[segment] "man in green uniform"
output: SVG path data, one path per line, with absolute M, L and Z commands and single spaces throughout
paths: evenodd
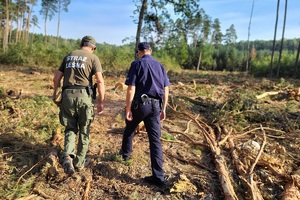
M 58 105 L 60 108 L 59 118 L 61 123 L 65 128 L 64 152 L 63 159 L 63 166 L 66 173 L 71 174 L 75 172 L 75 168 L 79 170 L 83 169 L 86 155 L 89 145 L 90 126 L 94 118 L 94 106 L 92 98 L 92 93 L 93 77 L 95 77 L 98 88 L 99 100 L 97 104 L 97 111 L 99 115 L 102 112 L 104 107 L 104 97 L 105 89 L 101 64 L 99 58 L 95 55 L 93 53 L 96 48 L 96 42 L 94 38 L 90 36 L 84 36 L 81 41 L 81 49 L 73 51 L 65 56 L 58 70 L 56 70 L 53 80 L 54 86 L 54 91 L 56 91 L 60 86 L 61 79 L 63 78 L 63 84 L 62 101 Z M 78 143 L 76 148 L 76 139 L 78 135 Z

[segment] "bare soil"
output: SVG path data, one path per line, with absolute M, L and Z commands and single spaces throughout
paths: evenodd
M 286 193 L 286 187 L 297 174 L 300 162 L 299 153 L 300 149 L 299 124 L 300 109 L 298 101 L 292 98 L 290 91 L 299 88 L 299 80 L 255 78 L 243 73 L 211 72 L 168 72 L 171 81 L 169 106 L 167 112 L 167 119 L 162 122 L 162 139 L 166 180 L 163 188 L 143 183 L 142 178 L 151 174 L 148 138 L 145 129 L 141 126 L 134 139 L 133 152 L 130 160 L 125 162 L 118 157 L 124 125 L 123 109 L 125 105 L 126 88 L 115 87 L 117 83 L 124 83 L 125 72 L 105 72 L 106 91 L 105 112 L 96 116 L 91 128 L 91 140 L 88 156 L 92 160 L 82 172 L 77 172 L 71 176 L 65 174 L 60 163 L 60 157 L 63 146 L 63 127 L 59 125 L 48 131 L 45 141 L 34 135 L 29 140 L 22 138 L 28 133 L 45 127 L 35 125 L 34 113 L 31 113 L 32 126 L 18 128 L 15 122 L 22 122 L 29 117 L 22 112 L 30 112 L 16 106 L 22 101 L 38 96 L 45 96 L 46 115 L 58 116 L 58 108 L 51 102 L 53 73 L 47 70 L 17 68 L 2 66 L 0 73 L 0 88 L 2 92 L 0 109 L 2 122 L 0 132 L 0 195 L 1 199 L 149 199 L 211 199 L 220 200 L 226 197 L 216 162 L 221 156 L 238 199 L 251 199 L 248 183 L 255 183 L 263 199 L 282 199 Z M 211 130 L 214 142 L 220 150 L 219 157 L 213 152 L 204 130 Z M 241 174 L 238 169 L 232 153 L 234 149 L 245 172 Z M 257 99 L 255 96 L 270 91 L 280 91 L 277 95 Z M 291 199 L 299 199 L 297 176 L 294 183 L 295 189 Z M 243 176 L 253 178 L 253 182 L 243 180 Z M 230 145 L 229 138 L 234 142 L 234 148 Z M 261 155 L 257 153 L 263 148 Z

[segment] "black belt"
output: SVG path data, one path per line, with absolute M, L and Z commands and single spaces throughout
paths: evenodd
M 90 86 L 64 86 L 63 85 L 62 90 L 69 89 L 77 89 L 75 90 L 79 89 L 78 90 L 82 89 L 86 89 Z
M 79 94 L 77 93 L 87 94 L 86 89 L 66 89 L 65 91 L 66 93 L 70 93 L 74 94 L 76 93 Z

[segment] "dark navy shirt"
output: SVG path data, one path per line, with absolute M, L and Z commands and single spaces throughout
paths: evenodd
M 145 55 L 139 59 L 132 62 L 125 83 L 127 85 L 132 85 L 136 87 L 135 94 L 134 98 L 140 97 L 142 94 L 146 94 L 152 98 L 163 99 L 164 91 L 164 87 L 169 86 L 170 83 L 163 65 L 156 60 L 150 55 Z

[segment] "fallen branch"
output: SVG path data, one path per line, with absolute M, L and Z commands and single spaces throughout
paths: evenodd
M 88 200 L 89 198 L 89 194 L 91 182 L 93 180 L 89 179 L 86 184 L 84 195 L 83 194 L 82 200 Z
M 258 161 L 259 160 L 262 153 L 265 145 L 266 145 L 266 136 L 265 132 L 261 126 L 261 129 L 263 133 L 263 142 L 261 146 L 260 150 L 254 162 L 250 168 L 248 175 L 248 180 L 252 190 L 251 191 L 252 199 L 255 200 L 263 200 L 263 198 L 260 192 L 260 191 L 257 186 L 255 181 L 253 179 L 253 171 Z
M 41 196 L 46 199 L 55 199 L 53 197 L 48 195 L 43 192 L 38 190 L 39 189 L 34 188 L 33 191 L 35 193 Z
M 233 157 L 233 162 L 235 166 L 240 178 L 248 188 L 248 192 L 251 196 L 251 199 L 256 200 L 263 200 L 263 198 L 256 184 L 253 179 L 253 171 L 262 153 L 264 147 L 266 143 L 266 136 L 264 132 L 264 141 L 257 155 L 255 160 L 252 164 L 248 171 L 245 169 L 245 165 L 240 161 L 238 153 L 237 153 L 235 145 L 232 137 L 228 139 L 231 151 L 232 159 Z
M 164 152 L 165 154 L 174 158 L 180 161 L 190 164 L 195 165 L 207 170 L 212 173 L 213 171 L 208 167 L 203 164 L 199 163 L 196 159 L 191 159 L 183 158 L 177 155 L 175 155 L 169 152 Z
M 22 197 L 15 200 L 28 200 L 37 199 L 38 197 L 38 195 L 35 195 L 33 194 L 25 197 Z
M 0 156 L 3 156 L 11 154 L 20 154 L 24 153 L 35 152 L 41 150 L 50 149 L 48 148 L 41 148 L 37 149 L 24 151 L 12 152 L 1 153 Z
M 169 140 L 162 138 L 160 138 L 161 141 L 173 143 L 185 144 L 185 142 L 178 140 Z
M 267 127 L 262 127 L 258 128 L 255 128 L 251 130 L 245 132 L 241 134 L 236 134 L 238 135 L 233 136 L 233 139 L 239 138 L 244 136 L 257 130 L 261 130 L 262 129 L 271 131 L 278 132 L 282 134 L 285 134 L 285 132 L 280 130 L 274 129 Z M 271 136 L 269 137 L 273 137 L 275 136 Z
M 175 131 L 171 131 L 168 133 L 179 134 L 183 136 L 187 139 L 194 145 L 196 145 L 208 147 L 208 145 L 207 145 L 202 142 L 198 142 L 193 139 L 188 135 L 187 134 L 189 130 L 190 122 L 191 124 L 192 120 L 190 120 L 187 122 L 186 129 L 185 128 L 184 132 Z
M 204 142 L 200 142 L 196 141 L 193 139 L 188 135 L 182 132 L 175 131 L 171 131 L 168 133 L 179 134 L 183 136 L 190 141 L 193 145 L 197 145 L 206 147 L 210 147 L 208 145 L 203 143 Z
M 182 113 L 171 107 L 172 108 L 174 112 L 185 115 L 195 123 L 196 123 L 199 129 L 202 133 L 206 140 L 208 144 L 213 157 L 216 168 L 216 170 L 218 173 L 219 180 L 221 184 L 224 194 L 226 200 L 238 200 L 238 198 L 234 191 L 228 171 L 226 167 L 225 160 L 223 155 L 221 155 L 221 150 L 217 143 L 213 129 L 204 122 L 198 119 L 199 115 L 195 117 L 187 113 Z
M 256 96 L 257 99 L 261 99 L 268 96 L 271 96 L 279 94 L 281 92 L 266 92 L 262 94 Z
M 220 146 L 224 144 L 228 139 L 231 135 L 232 131 L 232 129 L 228 132 L 224 127 L 223 129 L 226 134 L 226 135 L 222 140 L 218 142 L 218 146 Z
M 34 165 L 22 175 L 20 176 L 15 185 L 15 188 L 17 186 L 22 178 L 33 169 L 45 160 L 48 156 L 45 157 L 38 162 Z

